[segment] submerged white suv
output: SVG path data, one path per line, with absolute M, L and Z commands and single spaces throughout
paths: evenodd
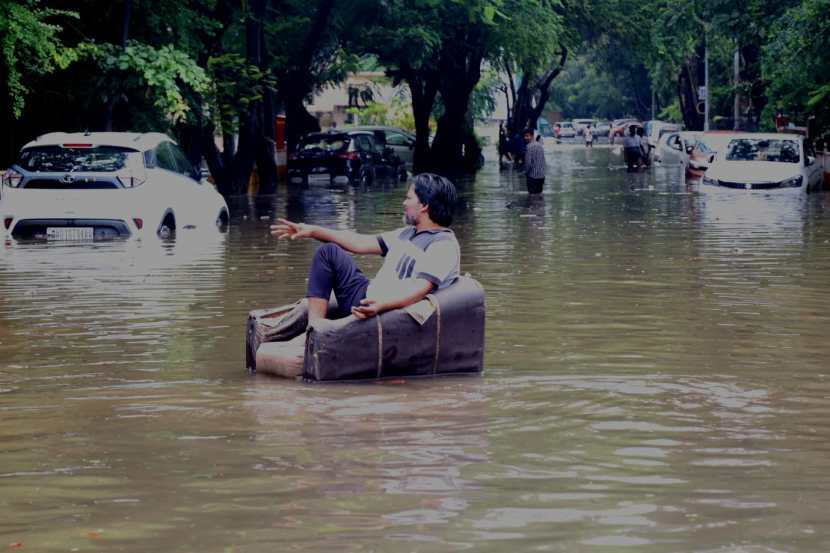
M 228 223 L 228 208 L 224 199 L 211 184 L 202 182 L 199 174 L 173 140 L 161 133 L 101 133 L 52 133 L 41 136 L 24 146 L 15 161 L 3 175 L 0 202 L 0 223 L 13 238 L 57 240 L 97 240 L 131 236 L 139 237 L 151 233 L 163 236 L 184 229 L 224 226 Z

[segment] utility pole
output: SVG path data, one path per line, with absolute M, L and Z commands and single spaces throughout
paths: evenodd
M 741 102 L 739 86 L 740 82 L 740 50 L 736 44 L 733 61 L 733 85 L 735 89 L 733 109 L 733 130 L 740 130 L 741 126 L 740 115 L 740 108 Z
M 705 92 L 704 103 L 704 132 L 708 132 L 710 124 L 710 101 L 709 78 L 709 63 L 708 40 L 708 32 L 705 41 L 704 66 L 704 88 Z
M 652 82 L 651 99 L 651 119 L 654 120 L 656 119 L 656 95 L 653 87 L 653 83 Z

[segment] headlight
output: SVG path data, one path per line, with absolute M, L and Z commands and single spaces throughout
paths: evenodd
M 797 188 L 802 186 L 803 178 L 800 174 L 799 176 L 784 180 L 779 183 L 780 187 L 785 188 L 791 187 L 793 188 Z
M 716 186 L 720 185 L 718 179 L 709 177 L 704 175 L 702 179 L 702 183 L 706 185 Z

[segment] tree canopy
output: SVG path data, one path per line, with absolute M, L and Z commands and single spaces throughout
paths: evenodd
M 6 165 L 22 143 L 43 132 L 55 130 L 158 130 L 175 135 L 193 160 L 206 159 L 224 194 L 244 192 L 252 168 L 257 167 L 266 192 L 273 189 L 274 115 L 286 114 L 289 147 L 303 134 L 320 127 L 306 107 L 313 94 L 339 82 L 368 59 L 383 69 L 394 83 L 406 85 L 411 108 L 409 123 L 416 131 L 416 167 L 445 171 L 475 170 L 480 149 L 473 130 L 475 115 L 492 108 L 493 96 L 507 94 L 513 127 L 533 123 L 547 104 L 574 115 L 609 117 L 626 114 L 648 117 L 654 100 L 660 114 L 681 120 L 689 129 L 702 127 L 699 109 L 704 53 L 709 52 L 711 114 L 725 125 L 765 128 L 772 124 L 771 111 L 783 109 L 800 122 L 812 115 L 820 128 L 830 128 L 830 68 L 827 54 L 830 32 L 830 0 L 591 0 L 355 0 L 349 3 L 333 0 L 120 0 L 112 3 L 99 0 L 6 0 L 0 7 L 0 83 L 1 164 Z M 431 142 L 430 118 L 437 115 L 438 124 Z

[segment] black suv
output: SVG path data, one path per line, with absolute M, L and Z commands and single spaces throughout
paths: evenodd
M 308 134 L 302 138 L 295 152 L 288 157 L 288 174 L 289 182 L 307 184 L 310 177 L 328 178 L 332 183 L 343 181 L 351 183 L 370 184 L 375 178 L 384 177 L 405 181 L 407 177 L 405 163 L 386 144 L 385 133 L 381 131 L 330 131 Z

